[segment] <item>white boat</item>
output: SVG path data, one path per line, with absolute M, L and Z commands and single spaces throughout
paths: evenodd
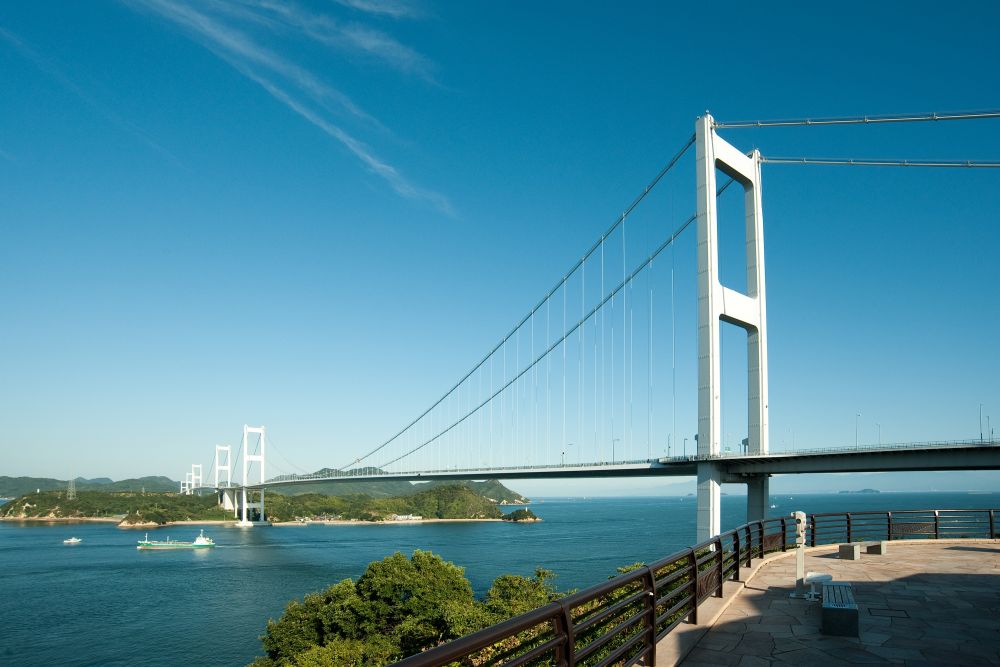
M 64 544 L 73 545 L 78 544 L 82 542 L 82 538 L 72 537 L 64 540 L 63 541 Z

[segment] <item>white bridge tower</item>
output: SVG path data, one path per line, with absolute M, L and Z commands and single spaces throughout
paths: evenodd
M 214 473 L 214 487 L 219 495 L 219 505 L 226 510 L 232 510 L 235 516 L 237 506 L 235 492 L 231 478 L 231 447 L 227 445 L 215 445 L 215 458 L 213 467 Z M 224 481 L 220 482 L 220 478 L 224 472 Z
M 702 459 L 719 456 L 721 435 L 721 372 L 720 333 L 721 321 L 746 329 L 748 360 L 748 455 L 768 453 L 768 402 L 765 283 L 760 154 L 756 149 L 748 157 L 716 134 L 712 117 L 707 113 L 696 121 L 698 304 L 698 457 Z M 718 222 L 716 169 L 734 179 L 744 190 L 746 248 L 747 294 L 737 292 L 721 284 L 719 277 Z M 699 542 L 720 534 L 720 498 L 722 481 L 748 483 L 747 521 L 765 518 L 768 506 L 768 477 L 763 475 L 737 480 L 723 480 L 720 467 L 711 460 L 698 462 L 697 537 Z
M 243 470 L 241 496 L 241 519 L 238 525 L 243 526 L 252 526 L 253 522 L 248 519 L 248 509 L 256 509 L 259 513 L 261 522 L 265 520 L 264 505 L 264 490 L 262 486 L 259 490 L 259 500 L 255 502 L 248 502 L 247 486 L 249 482 L 248 473 L 252 463 L 259 463 L 257 484 L 261 484 L 266 480 L 265 471 L 266 431 L 265 426 L 251 427 L 244 425 L 242 442 L 243 460 Z M 259 453 L 250 454 L 248 435 L 255 434 L 259 435 Z

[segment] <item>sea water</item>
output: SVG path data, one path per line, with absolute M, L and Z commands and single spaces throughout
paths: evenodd
M 288 601 L 346 578 L 357 578 L 369 563 L 398 551 L 429 550 L 463 567 L 477 595 L 482 595 L 495 577 L 507 573 L 531 575 L 538 566 L 554 571 L 559 589 L 583 588 L 607 579 L 621 565 L 652 561 L 691 545 L 695 538 L 695 499 L 691 497 L 657 497 L 653 498 L 549 499 L 531 504 L 542 523 L 468 522 L 390 525 L 257 527 L 246 529 L 208 525 L 206 532 L 218 545 L 214 550 L 149 552 L 134 549 L 144 532 L 95 523 L 61 524 L 0 523 L 0 665 L 176 665 L 243 665 L 262 653 L 259 639 L 269 618 L 279 618 Z M 856 494 L 772 496 L 772 517 L 796 510 L 811 512 L 952 508 L 1000 508 L 1000 494 L 933 493 L 925 494 L 886 493 L 875 495 Z M 725 496 L 722 502 L 723 528 L 733 527 L 745 521 L 745 497 Z M 199 526 L 172 526 L 150 531 L 150 538 L 194 539 Z M 61 542 L 72 535 L 84 540 L 72 547 Z

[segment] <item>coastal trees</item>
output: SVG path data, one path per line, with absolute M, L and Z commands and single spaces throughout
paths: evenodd
M 312 517 L 324 515 L 338 516 L 344 519 L 375 521 L 389 517 L 393 514 L 402 515 L 412 514 L 428 518 L 449 519 L 500 518 L 503 513 L 490 501 L 463 484 L 435 486 L 411 495 L 388 498 L 375 498 L 361 495 L 345 496 L 328 496 L 316 494 L 305 494 L 294 496 L 273 495 L 269 503 L 268 515 L 274 521 L 285 521 L 300 517 Z
M 281 619 L 269 621 L 262 643 L 267 655 L 254 662 L 255 667 L 332 665 L 354 666 L 385 664 L 470 633 L 556 599 L 561 595 L 552 584 L 552 572 L 540 569 L 531 577 L 505 575 L 495 580 L 484 601 L 476 600 L 463 569 L 429 552 L 417 550 L 408 558 L 400 552 L 370 564 L 357 583 L 347 578 L 322 592 L 308 595 L 301 602 L 291 601 Z

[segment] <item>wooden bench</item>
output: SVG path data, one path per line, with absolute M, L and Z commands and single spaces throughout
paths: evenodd
M 854 597 L 852 584 L 844 582 L 829 582 L 823 584 L 823 597 L 821 615 L 821 626 L 823 634 L 835 636 L 859 637 L 859 609 Z

